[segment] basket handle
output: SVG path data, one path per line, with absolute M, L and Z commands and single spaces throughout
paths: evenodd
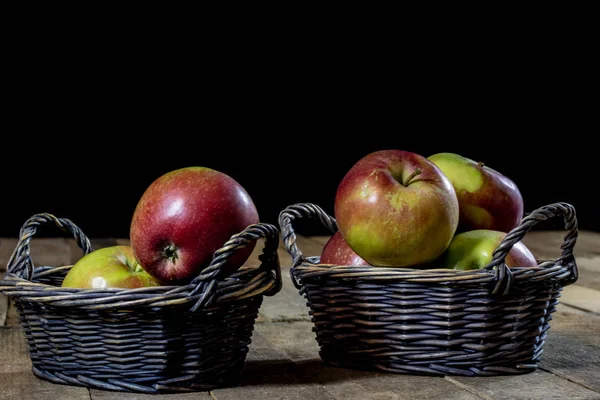
M 195 287 L 190 294 L 192 296 L 198 293 L 203 293 L 196 303 L 192 306 L 191 311 L 208 306 L 215 300 L 218 283 L 222 277 L 221 274 L 221 269 L 226 262 L 236 251 L 261 238 L 265 238 L 265 242 L 263 252 L 259 257 L 261 264 L 259 268 L 268 271 L 275 271 L 276 285 L 264 294 L 271 296 L 279 292 L 282 287 L 282 280 L 279 259 L 277 251 L 279 244 L 279 230 L 275 225 L 264 223 L 251 224 L 241 232 L 234 235 L 219 249 L 214 254 L 213 260 L 202 272 L 202 273 L 190 282 Z
M 296 242 L 297 239 L 293 228 L 292 223 L 295 219 L 306 218 L 318 219 L 321 224 L 333 233 L 338 230 L 336 219 L 330 216 L 320 207 L 311 203 L 299 203 L 288 206 L 279 213 L 279 223 L 282 235 L 283 242 L 286 249 L 292 258 L 292 264 L 290 270 L 290 276 L 296 288 L 300 290 L 301 286 L 294 276 L 294 269 L 305 261 L 310 262 L 310 260 L 304 257 Z
M 38 227 L 44 224 L 54 223 L 59 228 L 64 231 L 69 232 L 75 239 L 79 247 L 83 250 L 84 254 L 88 254 L 92 249 L 90 242 L 86 235 L 70 219 L 60 218 L 48 213 L 40 213 L 32 216 L 25 222 L 20 231 L 18 243 L 11 256 L 7 264 L 7 272 L 24 279 L 29 280 L 33 279 L 34 269 L 34 265 L 31 259 L 30 250 L 30 241 L 37 231 Z
M 494 251 L 490 263 L 483 268 L 490 270 L 498 266 L 496 284 L 492 294 L 506 295 L 510 290 L 512 285 L 513 279 L 512 273 L 505 263 L 505 258 L 516 243 L 522 240 L 526 233 L 539 222 L 556 217 L 563 216 L 564 218 L 566 232 L 564 236 L 563 244 L 561 245 L 562 253 L 554 262 L 539 264 L 542 266 L 571 263 L 572 267 L 571 281 L 568 284 L 575 282 L 578 278 L 578 272 L 574 257 L 573 252 L 578 234 L 578 224 L 575 209 L 570 203 L 558 202 L 541 207 L 533 211 L 522 219 L 520 224 L 507 233 L 500 245 Z

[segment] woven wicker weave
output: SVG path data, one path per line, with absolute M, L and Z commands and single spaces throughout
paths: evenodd
M 8 264 L 8 272 L 0 283 L 0 291 L 14 299 L 20 315 L 20 322 L 25 334 L 35 376 L 57 383 L 83 386 L 108 390 L 153 393 L 205 390 L 236 384 L 240 377 L 258 312 L 265 295 L 272 296 L 281 290 L 281 276 L 277 251 L 280 231 L 273 225 L 261 223 L 252 225 L 233 237 L 216 252 L 211 264 L 189 284 L 180 286 L 165 286 L 135 289 L 111 289 L 97 290 L 61 288 L 60 284 L 71 266 L 34 267 L 30 255 L 30 240 L 40 225 L 51 223 L 72 234 L 85 254 L 91 251 L 90 242 L 81 230 L 68 219 L 57 218 L 50 214 L 37 214 L 28 220 L 21 229 L 19 241 Z M 260 267 L 252 268 L 245 266 L 231 276 L 220 277 L 220 268 L 236 250 L 261 238 L 265 238 Z
M 299 292 L 307 298 L 322 361 L 337 366 L 413 374 L 481 376 L 532 372 L 537 368 L 550 325 L 562 288 L 576 281 L 578 276 L 573 250 L 578 232 L 575 210 L 569 203 L 557 203 L 539 208 L 525 217 L 517 228 L 509 232 L 493 254 L 493 260 L 482 270 L 462 271 L 446 269 L 424 269 L 344 266 L 320 264 L 319 256 L 305 257 L 297 246 L 292 221 L 302 218 L 314 219 L 334 233 L 337 229 L 336 221 L 315 204 L 293 204 L 280 213 L 279 222 L 285 246 L 292 257 L 291 277 Z M 566 231 L 561 256 L 555 260 L 540 262 L 536 268 L 507 268 L 504 259 L 512 247 L 538 222 L 560 216 L 564 216 Z

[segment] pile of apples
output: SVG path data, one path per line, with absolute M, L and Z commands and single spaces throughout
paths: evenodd
M 99 248 L 80 258 L 70 269 L 62 283 L 62 287 L 99 289 L 112 288 L 134 288 L 184 284 L 198 276 L 211 262 L 215 252 L 220 248 L 234 235 L 242 231 L 248 226 L 259 222 L 259 216 L 253 200 L 245 189 L 236 180 L 222 172 L 206 167 L 184 167 L 164 174 L 150 184 L 140 198 L 133 213 L 130 226 L 130 244 Z M 222 269 L 222 275 L 226 276 L 236 271 L 247 261 L 255 246 L 255 242 L 251 242 L 232 255 Z
M 425 157 L 410 151 L 396 150 L 382 150 L 368 154 L 353 165 L 343 178 L 337 189 L 334 211 L 339 229 L 324 246 L 320 260 L 322 264 L 361 266 L 422 268 L 445 268 L 461 270 L 481 269 L 491 261 L 493 252 L 509 231 L 518 226 L 523 217 L 524 205 L 522 196 L 516 184 L 508 177 L 484 164 L 455 153 L 440 153 Z M 538 263 L 531 251 L 521 242 L 517 242 L 508 253 L 505 262 L 508 267 L 537 267 Z

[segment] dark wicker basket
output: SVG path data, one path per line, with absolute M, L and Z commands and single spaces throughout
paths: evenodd
M 100 290 L 60 288 L 61 283 L 71 266 L 34 267 L 30 257 L 30 241 L 39 225 L 51 223 L 72 234 L 85 254 L 91 251 L 90 242 L 81 230 L 68 219 L 57 218 L 50 214 L 37 214 L 28 220 L 21 229 L 19 241 L 8 264 L 8 272 L 0 282 L 0 290 L 15 301 L 29 349 L 33 372 L 37 377 L 57 383 L 128 392 L 158 393 L 207 390 L 236 384 L 241 376 L 256 318 L 264 296 L 277 294 L 281 288 L 281 275 L 277 250 L 279 243 L 279 229 L 273 225 L 261 223 L 249 226 L 230 240 L 216 252 L 211 264 L 189 284 L 180 286 L 165 286 L 135 289 L 108 289 Z M 245 266 L 230 276 L 220 277 L 220 268 L 236 249 L 265 238 L 260 267 L 253 268 Z
M 446 269 L 423 269 L 349 266 L 320 264 L 319 256 L 305 257 L 297 246 L 292 221 L 301 218 L 316 219 L 333 233 L 337 230 L 336 221 L 315 204 L 294 204 L 280 212 L 279 221 L 285 247 L 292 256 L 291 277 L 299 292 L 307 298 L 322 361 L 337 366 L 413 374 L 480 376 L 527 373 L 537 369 L 550 325 L 551 317 L 556 308 L 562 287 L 579 279 L 573 251 L 578 232 L 575 210 L 570 204 L 556 203 L 538 209 L 526 216 L 495 250 L 492 261 L 482 270 L 462 271 Z M 540 262 L 536 268 L 507 268 L 503 261 L 510 250 L 536 223 L 557 216 L 564 216 L 566 231 L 561 256 L 553 261 Z

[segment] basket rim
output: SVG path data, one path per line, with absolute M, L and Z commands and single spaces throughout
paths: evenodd
M 198 286 L 191 283 L 183 285 L 167 285 L 137 288 L 110 288 L 100 289 L 78 288 L 65 288 L 45 283 L 39 282 L 40 278 L 51 276 L 69 270 L 73 265 L 52 266 L 36 267 L 34 275 L 31 281 L 7 272 L 0 282 L 0 292 L 7 296 L 24 302 L 46 304 L 58 307 L 66 307 L 97 310 L 130 307 L 158 307 L 179 305 L 197 302 L 203 293 L 193 293 Z M 271 271 L 266 270 L 260 266 L 252 267 L 245 265 L 234 273 L 224 278 L 217 283 L 215 300 L 211 306 L 217 306 L 253 297 L 267 295 L 277 287 L 277 279 Z
M 333 234 L 339 231 L 336 219 L 328 214 L 318 205 L 311 203 L 298 203 L 290 205 L 279 213 L 279 222 L 285 248 L 292 258 L 290 272 L 295 288 L 302 290 L 302 280 L 325 276 L 343 279 L 362 279 L 366 281 L 403 281 L 446 285 L 451 282 L 466 284 L 486 284 L 492 280 L 493 287 L 491 294 L 503 296 L 509 294 L 514 282 L 529 280 L 538 283 L 550 279 L 564 286 L 570 285 L 578 280 L 578 271 L 573 250 L 578 236 L 578 227 L 575 209 L 570 203 L 558 202 L 539 207 L 523 217 L 520 223 L 505 235 L 492 254 L 491 260 L 482 269 L 467 273 L 449 268 L 442 271 L 435 269 L 428 269 L 423 265 L 396 270 L 385 267 L 368 266 L 362 273 L 360 267 L 338 266 L 327 264 L 320 264 L 320 257 L 305 257 L 299 248 L 292 222 L 298 219 L 307 218 L 317 221 Z M 530 268 L 509 268 L 506 264 L 506 258 L 515 244 L 522 240 L 526 233 L 538 223 L 555 217 L 564 217 L 565 232 L 560 256 L 553 261 L 538 262 L 538 266 Z M 434 265 L 438 260 L 434 260 L 426 265 Z
M 318 278 L 349 281 L 348 280 L 371 282 L 407 282 L 427 284 L 446 284 L 451 283 L 457 285 L 489 284 L 498 280 L 498 272 L 497 267 L 493 269 L 463 270 L 457 270 L 446 268 L 383 267 L 379 266 L 357 266 L 320 263 L 319 256 L 308 257 L 293 269 L 292 273 L 300 281 L 312 281 Z M 539 262 L 537 267 L 508 267 L 515 281 L 520 282 L 532 281 L 537 283 L 547 280 L 552 279 L 559 283 L 569 279 L 573 273 L 573 269 L 576 265 L 574 259 L 565 264 L 555 261 L 545 261 Z
M 230 239 L 215 251 L 209 265 L 203 268 L 198 275 L 175 286 L 166 282 L 159 286 L 135 289 L 121 288 L 110 289 L 64 288 L 39 282 L 39 278 L 70 269 L 74 265 L 67 265 L 52 267 L 36 267 L 31 258 L 30 242 L 40 225 L 51 224 L 71 234 L 86 256 L 93 251 L 90 241 L 80 228 L 68 219 L 57 217 L 49 213 L 41 213 L 33 216 L 27 220 L 21 229 L 18 242 L 7 264 L 7 272 L 0 282 L 0 292 L 22 301 L 42 303 L 51 305 L 87 309 L 117 309 L 144 306 L 152 307 L 187 304 L 194 301 L 190 311 L 195 311 L 200 308 L 210 308 L 213 303 L 240 299 L 263 294 L 274 295 L 281 290 L 282 285 L 280 264 L 277 250 L 279 243 L 279 230 L 275 225 L 261 222 L 249 225 L 241 231 L 232 235 Z M 259 257 L 260 265 L 254 268 L 249 268 L 248 260 L 233 273 L 224 273 L 223 268 L 231 256 L 238 250 L 264 238 L 263 250 Z M 38 282 L 34 281 L 36 273 Z

